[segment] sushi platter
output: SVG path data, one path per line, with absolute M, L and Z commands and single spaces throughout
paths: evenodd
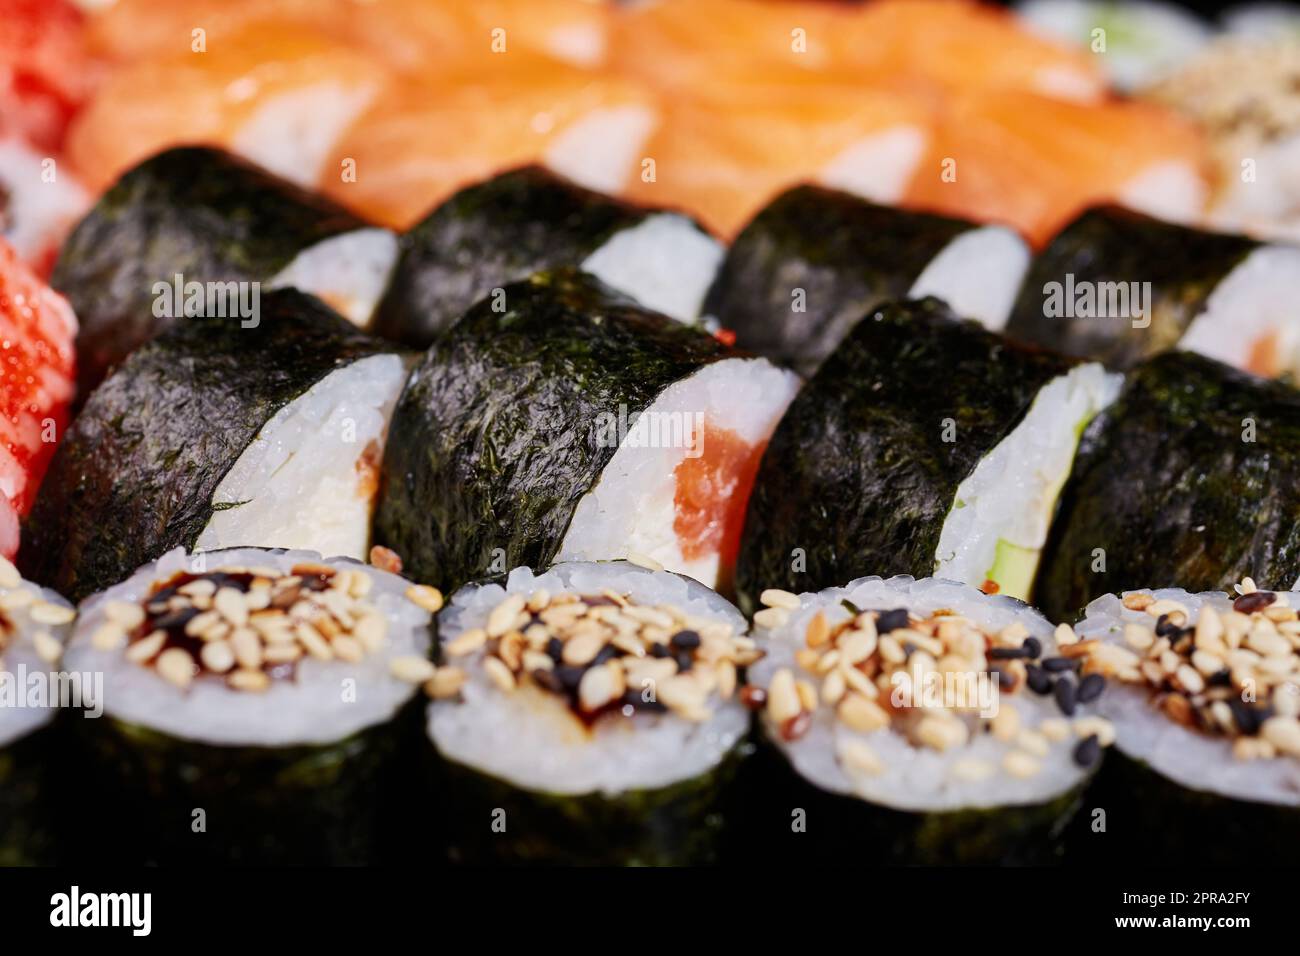
M 640 0 L 0 0 L 0 865 L 243 866 L 746 866 L 763 861 L 904 866 L 1291 866 L 1300 855 L 1300 7 L 1034 0 Z

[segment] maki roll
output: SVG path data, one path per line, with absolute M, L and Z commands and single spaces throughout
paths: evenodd
M 478 303 L 424 355 L 394 411 L 375 523 L 376 542 L 396 552 L 411 577 L 449 589 L 518 566 L 544 567 L 557 560 L 597 560 L 642 555 L 711 586 L 729 583 L 749 489 L 765 443 L 798 386 L 797 377 L 762 360 L 736 355 L 712 336 L 636 305 L 583 273 L 560 270 L 536 275 Z
M 51 803 L 55 797 L 49 752 L 54 732 L 51 725 L 66 691 L 79 692 L 79 686 L 56 679 L 65 638 L 76 613 L 68 602 L 55 593 L 25 582 L 10 561 L 0 556 L 0 866 L 47 865 L 55 861 L 58 851 Z
M 1013 344 L 971 322 L 961 320 L 935 299 L 888 304 L 860 322 L 795 399 L 773 435 L 757 474 L 745 523 L 735 577 L 741 606 L 749 614 L 763 587 L 822 588 L 864 573 L 936 575 L 1027 600 L 1061 486 L 1070 472 L 1080 431 L 1117 393 L 1120 378 L 1094 363 L 1084 364 Z
M 1073 356 L 1101 361 L 1113 368 L 1126 369 L 1155 354 L 1178 346 L 1267 377 L 1300 373 L 1300 321 L 1294 317 L 1294 304 L 1300 296 L 1300 248 L 1264 243 L 1242 236 L 1210 232 L 1158 220 L 1120 207 L 1106 206 L 1087 210 L 1065 228 L 1033 262 L 1006 327 L 1007 335 Z
M 1176 582 L 1190 590 L 1226 589 L 1249 573 L 1291 588 L 1300 575 L 1300 393 L 1285 385 L 1264 381 L 1190 352 L 1172 352 L 1153 357 L 1130 373 L 1116 402 L 1085 431 L 1072 476 L 1062 492 L 1060 512 L 1047 545 L 1035 591 L 1037 606 L 1056 619 L 1074 619 L 1090 600 L 1108 592 Z
M 737 697 L 737 671 L 756 656 L 739 612 L 717 594 L 686 577 L 621 562 L 562 563 L 539 575 L 524 567 L 511 571 L 504 584 L 469 585 L 457 593 L 437 620 L 442 666 L 414 674 L 435 698 L 428 711 L 428 735 L 441 759 L 438 796 L 454 860 L 473 863 L 688 864 L 713 861 L 721 832 L 720 804 L 750 719 Z
M 322 560 L 313 552 L 243 548 L 195 554 L 176 549 L 84 603 L 65 655 L 65 667 L 103 674 L 103 685 L 90 702 L 105 713 L 101 720 L 80 722 L 86 772 L 97 782 L 115 831 L 130 833 L 124 852 L 158 863 L 199 859 L 237 863 L 346 864 L 371 862 L 382 846 L 384 815 L 401 736 L 394 725 L 415 691 L 392 673 L 428 656 L 430 612 L 441 606 L 441 595 L 383 571 L 344 559 Z
M 1220 591 L 1194 593 L 1172 588 L 1108 594 L 1090 603 L 1077 629 L 1085 672 L 1103 674 L 1112 681 L 1099 707 L 1115 726 L 1117 755 L 1103 770 L 1103 780 L 1120 799 L 1108 800 L 1110 830 L 1123 847 L 1148 860 L 1155 858 L 1177 864 L 1294 864 L 1294 847 L 1300 834 L 1300 645 L 1300 593 L 1263 591 L 1246 577 L 1230 595 Z M 1189 839 L 1186 829 L 1169 826 L 1170 818 L 1194 821 L 1196 832 L 1213 838 Z
M 705 303 L 705 311 L 735 333 L 738 345 L 787 364 L 810 376 L 862 316 L 890 300 L 934 296 L 944 300 L 958 313 L 996 330 L 1004 325 L 1030 258 L 1026 244 L 1010 229 L 878 205 L 846 193 L 813 186 L 798 186 L 777 197 L 736 237 Z
M 231 311 L 248 306 L 249 294 L 234 283 L 266 284 L 267 290 L 292 286 L 319 296 L 355 324 L 366 325 L 398 255 L 396 238 L 390 231 L 368 225 L 343 209 L 231 154 L 210 148 L 188 147 L 167 150 L 134 167 L 103 195 L 66 241 L 51 283 L 69 299 L 82 324 L 78 338 L 79 378 L 83 392 L 92 388 L 125 356 L 175 319 L 212 309 L 211 300 Z
M 763 810 L 752 815 L 753 825 L 796 855 L 839 859 L 847 852 L 885 863 L 936 864 L 1042 863 L 1058 859 L 1062 835 L 1110 731 L 1103 721 L 1084 712 L 1105 686 L 1102 678 L 1079 677 L 1074 638 L 1066 625 L 1055 630 L 1040 614 L 1020 602 L 949 581 L 900 577 L 867 577 L 816 593 L 764 592 L 769 607 L 756 615 L 753 637 L 764 656 L 751 669 L 747 698 L 762 705 L 763 758 L 773 765 Z
M 498 288 L 542 270 L 565 266 L 578 267 L 642 304 L 686 323 L 698 319 L 702 300 L 723 255 L 722 246 L 685 215 L 640 208 L 581 187 L 539 167 L 530 166 L 510 171 L 459 191 L 401 237 L 401 253 L 392 280 L 375 314 L 376 333 L 424 350 L 469 307 Z
M 78 601 L 123 579 L 135 568 L 177 546 L 205 550 L 244 545 L 299 547 L 359 558 L 368 553 L 370 519 L 389 416 L 406 377 L 406 358 L 366 335 L 313 298 L 291 289 L 263 296 L 259 324 L 245 329 L 236 318 L 193 317 L 176 324 L 130 356 L 93 394 L 60 445 L 27 523 L 20 563 L 28 576 Z

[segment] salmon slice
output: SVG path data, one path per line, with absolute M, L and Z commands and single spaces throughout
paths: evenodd
M 787 83 L 767 88 L 757 84 L 723 94 L 727 105 L 710 101 L 680 103 L 666 110 L 665 121 L 643 150 L 654 163 L 653 171 L 642 166 L 628 188 L 628 196 L 655 205 L 685 208 L 716 233 L 730 238 L 777 193 L 800 182 L 815 181 L 881 202 L 898 201 L 928 145 L 932 109 L 928 100 L 901 90 L 865 89 L 805 77 L 801 84 Z
M 91 187 L 101 189 L 137 162 L 167 147 L 185 143 L 203 143 L 227 148 L 297 183 L 314 186 L 339 134 L 386 88 L 391 76 L 385 68 L 337 41 L 289 24 L 264 22 L 219 42 L 208 38 L 205 52 L 185 52 L 120 68 L 72 125 L 67 143 L 70 159 Z
M 1104 201 L 1117 201 L 1169 219 L 1191 219 L 1200 214 L 1207 192 L 1205 146 L 1194 128 L 1165 111 L 1126 101 L 1084 106 L 1029 93 L 1000 91 L 952 97 L 942 110 L 935 138 L 906 192 L 905 203 L 982 221 L 997 222 L 1015 227 L 1039 247 L 1085 206 Z
M 575 69 L 525 53 L 499 57 L 491 74 L 480 71 L 469 77 L 438 75 L 411 82 L 367 112 L 343 137 L 333 162 L 335 169 L 352 162 L 356 181 L 334 176 L 321 183 L 327 194 L 378 221 L 401 229 L 411 225 L 455 190 L 511 167 L 537 161 L 584 186 L 609 193 L 625 189 L 643 153 L 643 144 L 660 120 L 659 98 L 639 84 L 610 75 Z
M 497 37 L 492 31 L 503 28 L 506 48 L 525 49 L 580 65 L 594 66 L 604 59 L 609 6 L 582 0 L 484 0 L 472 3 L 438 0 L 186 0 L 121 0 L 93 20 L 88 34 L 94 50 L 125 63 L 188 52 L 193 28 L 203 27 L 211 44 L 222 44 L 252 27 L 263 28 L 268 20 L 296 30 L 305 28 L 361 50 L 399 71 L 424 72 L 433 64 L 467 63 L 490 50 Z
M 74 353 L 75 319 L 66 301 L 37 278 L 20 259 L 13 248 L 0 239 L 0 552 L 11 559 L 17 548 L 17 518 L 28 511 L 58 439 L 62 438 L 74 389 Z
M 943 92 L 1004 89 L 1031 92 L 1079 102 L 1099 102 L 1107 95 L 1106 79 L 1094 56 L 1028 31 L 1010 11 L 967 0 L 881 0 L 859 6 L 836 38 L 843 51 L 841 60 L 877 75 L 889 75 L 936 87 Z

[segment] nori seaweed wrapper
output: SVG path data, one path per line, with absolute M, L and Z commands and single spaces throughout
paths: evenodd
M 740 757 L 740 744 L 706 773 L 659 788 L 576 795 L 551 794 L 524 789 L 465 765 L 435 756 L 432 776 L 442 832 L 434 838 L 447 849 L 449 862 L 476 865 L 679 866 L 721 863 L 729 801 L 739 800 L 733 786 Z
M 712 336 L 636 305 L 583 273 L 568 269 L 539 274 L 505 288 L 505 311 L 495 311 L 493 298 L 478 303 L 428 351 L 410 379 L 391 420 L 376 514 L 375 541 L 398 552 L 407 575 L 450 591 L 471 580 L 515 566 L 547 567 L 556 555 L 580 499 L 593 487 L 617 449 L 600 422 L 625 405 L 629 418 L 646 409 L 667 386 L 731 352 Z
M 888 301 L 905 298 L 922 271 L 954 238 L 975 227 L 972 223 L 940 216 L 876 205 L 850 194 L 813 186 L 800 186 L 783 193 L 759 213 L 733 242 L 703 308 L 736 334 L 737 345 L 788 365 L 810 376 L 862 316 Z M 806 311 L 794 312 L 792 294 L 796 288 L 804 290 Z
M 366 336 L 318 300 L 292 289 L 262 295 L 258 325 L 245 329 L 238 318 L 192 317 L 176 324 L 131 355 L 92 395 L 56 452 L 24 529 L 19 563 L 25 577 L 53 588 L 75 602 L 126 578 L 136 568 L 176 546 L 191 547 L 213 514 L 212 498 L 218 484 L 272 416 L 334 370 L 390 347 Z
M 1100 361 L 1112 368 L 1127 369 L 1145 358 L 1174 347 L 1217 286 L 1259 243 L 1246 237 L 1209 232 L 1170 223 L 1113 205 L 1089 209 L 1073 221 L 1033 261 L 1005 330 L 1009 337 L 1053 349 L 1065 355 Z M 1150 283 L 1149 314 L 1138 318 L 1130 295 L 1130 314 L 1119 316 L 1050 316 L 1045 314 L 1050 290 L 1059 290 L 1062 304 L 1068 298 L 1067 281 L 1077 290 L 1090 287 L 1095 298 L 1108 283 Z M 1134 328 L 1135 317 L 1141 325 L 1149 319 L 1149 326 Z
M 1010 343 L 970 321 L 960 320 L 937 299 L 888 304 L 861 321 L 794 400 L 775 431 L 762 460 L 748 506 L 736 572 L 739 606 L 747 614 L 756 610 L 758 594 L 767 587 L 810 592 L 868 575 L 933 575 L 940 533 L 960 485 L 984 456 L 1019 424 L 1042 386 L 1071 367 L 1068 359 Z M 802 549 L 802 569 L 795 559 L 795 549 Z
M 641 222 L 646 211 L 578 186 L 539 167 L 531 166 L 509 171 L 458 192 L 400 238 L 400 257 L 387 291 L 377 308 L 373 326 L 376 334 L 424 350 L 469 307 L 496 289 L 546 269 L 579 265 L 616 233 Z
M 1041 803 L 923 812 L 895 809 L 854 796 L 825 790 L 803 777 L 761 729 L 756 751 L 740 771 L 748 798 L 742 816 L 751 847 L 740 851 L 742 863 L 827 864 L 866 866 L 1052 866 L 1064 862 L 1067 831 L 1081 804 L 1086 780 Z
M 50 724 L 0 747 L 0 867 L 23 866 L 49 866 L 60 862 L 62 843 L 59 832 L 57 799 L 60 780 L 55 779 L 54 768 L 60 757 L 51 753 L 60 743 L 56 726 Z
M 1227 590 L 1248 574 L 1266 588 L 1290 589 L 1300 575 L 1300 393 L 1285 385 L 1263 380 L 1195 354 L 1176 351 L 1154 357 L 1131 372 L 1117 401 L 1086 429 L 1041 561 L 1035 593 L 1038 605 L 1052 620 L 1075 620 L 1087 602 L 1107 592 L 1176 586 L 1190 591 Z M 1104 550 L 1104 574 L 1093 570 L 1099 558 L 1096 548 Z
M 302 250 L 328 238 L 369 225 L 327 199 L 308 192 L 244 160 L 215 148 L 183 147 L 164 151 L 130 170 L 102 196 L 65 242 L 50 283 L 68 298 L 78 318 L 77 357 L 82 397 L 106 375 L 109 368 L 174 320 L 153 315 L 154 283 L 172 283 L 177 273 L 187 281 L 268 281 L 289 264 Z
M 81 824 L 96 854 L 135 865 L 370 865 L 399 859 L 411 808 L 402 791 L 404 765 L 418 739 L 414 732 L 423 701 L 417 694 L 391 721 L 371 726 L 334 743 L 283 747 L 219 746 L 187 740 L 107 716 L 97 720 L 79 721 L 74 746 L 82 787 L 90 780 L 98 797 Z

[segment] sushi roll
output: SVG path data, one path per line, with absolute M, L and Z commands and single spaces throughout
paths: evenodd
M 1101 361 L 1114 368 L 1127 368 L 1157 352 L 1178 346 L 1268 377 L 1300 372 L 1300 321 L 1294 317 L 1294 304 L 1300 296 L 1300 248 L 1264 243 L 1242 236 L 1208 232 L 1165 222 L 1124 209 L 1109 206 L 1090 209 L 1078 217 L 1033 262 L 1006 329 L 1008 335 L 1078 357 Z
M 1080 430 L 1117 394 L 1121 380 L 1095 363 L 1080 364 L 1040 351 L 1017 347 L 972 322 L 960 320 L 936 299 L 887 304 L 861 321 L 802 390 L 776 429 L 758 471 L 745 520 L 736 575 L 741 610 L 752 613 L 762 588 L 817 589 L 870 572 L 942 577 L 1027 600 L 1061 486 L 1070 473 Z
M 1072 621 L 1091 600 L 1106 593 L 1175 582 L 1191 591 L 1227 588 L 1247 574 L 1292 589 L 1300 576 L 1300 393 L 1285 385 L 1260 380 L 1193 353 L 1169 352 L 1148 360 L 1130 373 L 1117 400 L 1084 433 L 1073 472 L 1062 493 L 1060 511 L 1043 557 L 1034 602 L 1052 618 Z
M 51 804 L 54 796 L 50 769 L 54 762 L 49 755 L 54 730 L 51 726 L 65 693 L 79 693 L 81 686 L 56 679 L 66 637 L 76 613 L 68 602 L 55 593 L 26 582 L 8 560 L 0 556 L 0 866 L 48 865 L 57 859 L 58 850 Z
M 716 593 L 683 576 L 619 562 L 564 562 L 539 575 L 524 567 L 511 571 L 503 584 L 470 585 L 457 592 L 437 620 L 441 665 L 418 674 L 435 698 L 428 710 L 427 732 L 440 758 L 439 810 L 449 832 L 452 860 L 473 863 L 495 862 L 639 865 L 696 864 L 714 861 L 718 848 L 724 792 L 748 729 L 749 715 L 736 696 L 738 670 L 756 656 L 742 616 Z
M 1005 322 L 1030 259 L 1027 245 L 1009 229 L 876 205 L 842 192 L 802 185 L 780 195 L 743 230 L 731 246 L 704 308 L 736 336 L 737 345 L 791 365 L 802 374 L 811 375 L 861 317 L 889 300 L 934 296 L 945 301 L 958 313 L 997 331 Z
M 1019 5 L 1018 13 L 1032 30 L 1100 55 L 1096 57 L 1114 87 L 1125 92 L 1139 90 L 1157 82 L 1196 54 L 1211 38 L 1211 25 L 1179 5 L 1151 0 L 1118 4 L 1101 0 L 1027 0 Z M 1098 39 L 1104 41 L 1104 46 L 1097 48 Z
M 16 250 L 0 238 L 0 338 L 3 342 L 3 362 L 0 366 L 0 555 L 11 560 L 19 549 L 20 519 L 29 512 L 56 445 L 63 437 L 74 395 L 74 339 L 77 321 L 65 299 L 54 292 L 22 262 Z
M 407 374 L 407 357 L 363 333 L 315 299 L 292 289 L 263 295 L 257 325 L 245 328 L 238 318 L 192 317 L 177 323 L 131 355 L 91 396 L 55 455 L 43 489 L 27 521 L 20 561 L 27 575 L 78 601 L 125 578 L 133 569 L 177 546 L 206 550 L 245 545 L 304 548 L 362 559 L 368 554 L 370 520 L 388 421 Z
M 396 238 L 390 231 L 368 225 L 343 209 L 233 155 L 211 148 L 185 147 L 166 151 L 129 170 L 96 204 L 68 238 L 53 274 L 52 284 L 70 300 L 82 323 L 77 346 L 83 395 L 130 352 L 181 315 L 192 316 L 193 283 L 221 283 L 224 296 L 239 283 L 296 288 L 315 294 L 357 325 L 366 326 L 398 255 Z
M 1109 727 L 1087 711 L 1106 681 L 1080 676 L 1070 628 L 1054 629 L 1040 614 L 1018 601 L 940 579 L 871 576 L 815 593 L 764 592 L 769 606 L 755 616 L 754 640 L 764 656 L 751 668 L 746 697 L 760 707 L 766 759 L 774 764 L 761 811 L 752 815 L 752 826 L 795 856 L 916 864 L 1015 864 L 1052 862 L 1060 857 L 1062 831 L 1077 808 L 1082 788 L 1100 759 L 1102 739 L 1111 737 Z
M 428 351 L 413 373 L 393 415 L 375 521 L 376 543 L 396 552 L 410 577 L 448 589 L 519 566 L 544 567 L 557 560 L 599 560 L 641 555 L 711 586 L 728 587 L 750 486 L 764 445 L 799 385 L 796 376 L 759 359 L 736 355 L 712 336 L 636 305 L 585 274 L 561 269 L 512 284 L 473 307 Z
M 115 831 L 127 833 L 121 853 L 158 863 L 200 859 L 245 864 L 347 864 L 371 862 L 380 848 L 403 712 L 416 696 L 413 686 L 394 675 L 428 657 L 430 612 L 441 606 L 441 595 L 372 567 L 344 559 L 323 560 L 313 552 L 244 548 L 190 554 L 178 548 L 83 603 L 63 664 L 69 669 L 103 674 L 102 687 L 90 697 L 103 718 L 76 723 L 85 752 L 83 771 L 91 776 Z
M 580 187 L 536 166 L 510 171 L 458 192 L 401 238 L 402 251 L 390 285 L 376 311 L 374 331 L 388 338 L 423 350 L 473 304 L 500 287 L 544 269 L 565 266 L 578 267 L 640 303 L 686 323 L 696 320 L 706 291 L 724 254 L 721 245 L 684 215 L 640 209 Z
M 1090 603 L 1078 627 L 1084 672 L 1105 675 L 1111 682 L 1098 707 L 1114 725 L 1116 753 L 1102 771 L 1112 792 L 1124 798 L 1109 800 L 1108 830 L 1135 856 L 1178 864 L 1292 864 L 1300 826 L 1300 660 L 1297 650 L 1299 592 L 1262 591 L 1247 577 L 1230 594 L 1219 591 L 1193 593 L 1173 588 L 1135 590 L 1105 595 Z M 1211 839 L 1189 838 L 1186 829 L 1168 825 L 1171 818 L 1193 821 L 1197 832 Z

